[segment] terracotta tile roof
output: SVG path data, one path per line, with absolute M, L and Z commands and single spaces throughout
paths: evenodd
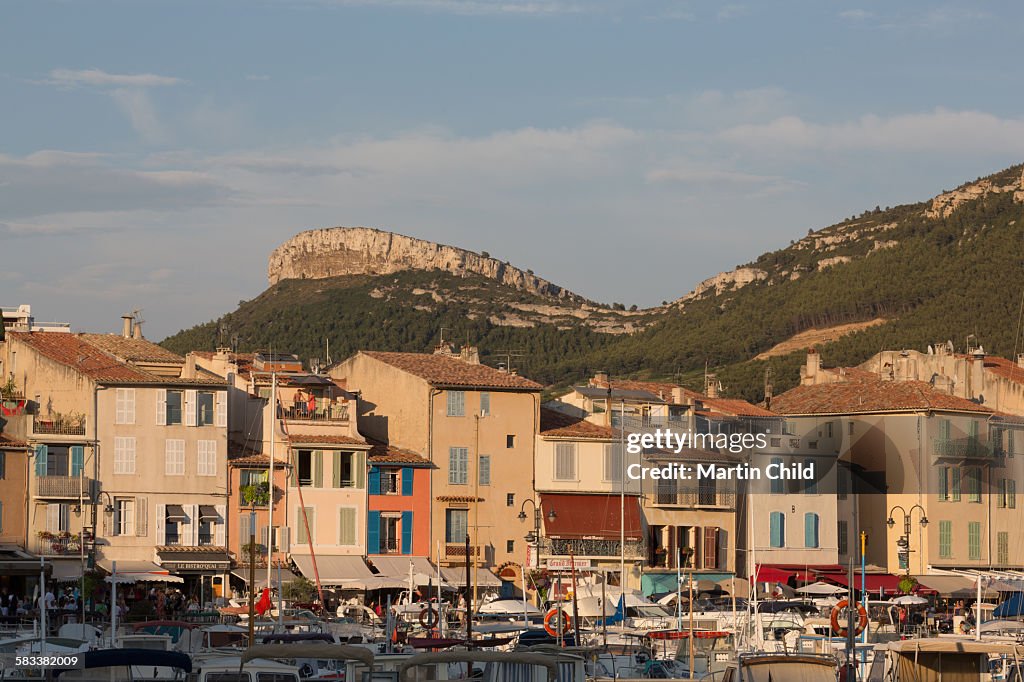
M 123 360 L 130 362 L 145 362 L 184 365 L 184 358 L 158 345 L 144 339 L 127 338 L 116 334 L 92 334 L 84 333 L 78 335 L 85 341 Z
M 429 460 L 413 451 L 399 448 L 377 441 L 370 441 L 372 446 L 368 456 L 368 462 L 376 464 L 403 464 L 425 466 L 432 466 Z
M 672 383 L 664 382 L 625 380 L 611 379 L 612 388 L 623 390 L 645 391 L 660 397 L 670 403 L 673 403 L 673 389 L 680 391 L 684 400 L 696 401 L 702 403 L 713 411 L 739 416 L 764 417 L 777 417 L 777 414 L 741 399 L 721 398 L 711 398 L 693 390 Z M 607 382 L 597 381 L 594 385 L 600 387 L 607 387 Z
M 230 455 L 228 461 L 229 466 L 238 468 L 245 467 L 256 467 L 265 468 L 269 466 L 269 454 L 249 454 L 232 457 Z M 286 456 L 279 454 L 275 459 L 275 468 L 289 468 Z
M 87 377 L 101 383 L 141 383 L 212 386 L 225 384 L 225 380 L 211 374 L 193 379 L 184 379 L 159 375 L 140 367 L 106 349 L 120 347 L 120 343 L 110 341 L 111 337 L 132 342 L 131 351 L 133 356 L 141 358 L 144 354 L 140 344 L 146 344 L 156 350 L 151 350 L 151 358 L 162 357 L 158 362 L 168 362 L 167 357 L 177 358 L 176 364 L 184 364 L 184 359 L 144 340 L 126 339 L 113 335 L 49 333 L 45 332 L 8 332 L 8 338 L 25 344 L 46 358 L 69 367 Z
M 27 442 L 17 439 L 7 434 L 0 433 L 0 448 L 21 448 L 29 446 Z
M 478 502 L 483 502 L 484 498 L 469 496 L 445 495 L 435 497 L 436 501 L 447 502 L 465 503 Z
M 474 364 L 448 356 L 431 354 L 369 351 L 360 351 L 361 354 L 392 366 L 422 379 L 435 386 L 450 386 L 472 388 L 481 388 L 538 391 L 543 387 L 539 384 L 516 374 L 510 374 L 482 364 Z
M 995 420 L 1001 423 L 1012 424 L 1018 424 L 1016 425 L 1024 424 L 1024 416 L 1016 415 L 1000 412 L 995 412 L 993 416 Z
M 706 406 L 717 412 L 743 417 L 779 417 L 777 413 L 753 404 L 741 399 L 721 398 L 700 398 L 701 402 Z
M 989 356 L 984 359 L 984 367 L 997 376 L 1019 383 L 1024 383 L 1024 369 L 1012 361 L 998 356 Z
M 594 424 L 583 419 L 547 408 L 541 408 L 540 417 L 540 435 L 544 437 L 613 440 L 619 437 L 618 430 L 605 426 Z
M 227 554 L 227 548 L 222 546 L 196 546 L 174 545 L 165 545 L 163 546 L 156 546 L 155 550 L 160 553 L 176 553 L 199 554 Z
M 369 444 L 364 440 L 344 435 L 322 434 L 292 434 L 288 437 L 289 443 L 296 444 L 323 444 L 354 445 L 365 446 Z
M 992 410 L 965 399 L 950 395 L 934 388 L 929 383 L 917 381 L 883 381 L 874 376 L 873 380 L 858 380 L 826 384 L 799 386 L 776 397 L 772 402 L 772 409 L 780 414 L 790 415 L 811 414 L 845 414 L 920 411 L 954 411 L 992 414 Z

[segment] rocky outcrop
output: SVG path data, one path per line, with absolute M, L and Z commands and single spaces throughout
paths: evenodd
M 755 268 L 741 267 L 732 271 L 720 273 L 699 283 L 690 295 L 684 298 L 695 298 L 712 289 L 716 295 L 728 290 L 738 289 L 756 281 L 764 280 L 767 276 L 767 272 Z
M 440 270 L 459 275 L 476 274 L 520 290 L 547 297 L 582 302 L 586 299 L 541 278 L 494 258 L 459 248 L 366 227 L 337 227 L 304 231 L 285 242 L 271 253 L 268 266 L 268 278 L 271 286 L 284 279 L 319 279 L 347 275 L 378 275 L 410 270 Z
M 989 194 L 998 193 L 1013 192 L 1013 200 L 1018 203 L 1024 203 L 1024 170 L 1017 180 L 1006 185 L 996 185 L 992 180 L 987 178 L 979 181 L 939 195 L 933 199 L 929 208 L 924 213 L 927 218 L 945 218 L 951 215 L 960 205 L 983 197 Z

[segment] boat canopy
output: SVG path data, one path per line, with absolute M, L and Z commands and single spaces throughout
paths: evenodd
M 242 665 L 255 659 L 293 659 L 356 660 L 371 668 L 374 661 L 374 653 L 367 648 L 348 645 L 313 642 L 302 642 L 300 643 L 266 644 L 256 645 L 243 652 L 241 656 Z
M 471 664 L 477 662 L 484 663 L 488 662 L 532 665 L 546 668 L 549 681 L 554 682 L 558 675 L 558 662 L 561 657 L 568 660 L 569 656 L 552 655 L 548 653 L 524 653 L 485 651 L 447 651 L 418 654 L 414 655 L 400 665 L 398 678 L 402 679 L 410 669 L 420 665 L 431 665 L 439 663 L 448 663 L 463 662 Z

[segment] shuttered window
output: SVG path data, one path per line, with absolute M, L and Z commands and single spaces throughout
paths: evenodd
M 447 416 L 465 416 L 465 391 L 447 391 Z
M 165 474 L 169 476 L 184 476 L 185 470 L 185 444 L 183 439 L 167 439 L 165 442 Z
M 613 443 L 604 445 L 603 481 L 618 482 L 622 481 L 623 466 L 622 451 L 621 444 L 617 443 Z
M 136 441 L 135 437 L 114 437 L 114 474 L 136 474 Z
M 951 558 L 952 554 L 951 550 L 952 546 L 952 521 L 939 521 L 939 554 L 940 558 Z
M 950 484 L 951 492 L 951 501 L 961 501 L 961 471 L 959 467 L 951 467 L 950 472 L 951 480 Z
M 310 536 L 316 537 L 315 518 L 315 507 L 305 507 L 305 518 L 303 512 L 303 508 L 299 507 L 296 511 L 296 521 L 298 529 L 297 540 L 298 544 L 308 544 Z M 307 530 L 307 523 L 308 525 L 308 533 Z
M 573 481 L 577 480 L 577 468 L 576 443 L 556 443 L 555 448 L 554 479 L 562 481 Z
M 490 400 L 491 394 L 488 392 L 481 392 L 480 395 L 480 416 L 490 416 Z
M 703 569 L 714 569 L 718 568 L 718 548 L 719 528 L 715 527 L 705 527 L 703 534 Z
M 135 388 L 116 388 L 116 399 L 115 424 L 135 424 Z
M 479 458 L 479 484 L 483 486 L 488 486 L 491 482 L 491 461 L 489 455 L 481 455 Z
M 848 522 L 844 520 L 839 520 L 837 523 L 837 536 L 838 552 L 840 555 L 844 555 L 848 553 L 849 546 L 848 543 Z
M 981 503 L 981 469 L 978 467 L 971 467 L 966 470 L 965 474 L 967 485 L 968 502 L 977 503 Z
M 446 509 L 446 542 L 462 544 L 465 540 L 468 532 L 468 510 L 464 509 Z
M 200 476 L 216 476 L 217 472 L 217 441 L 213 440 L 200 440 L 198 443 L 198 450 L 197 473 Z
M 356 530 L 356 509 L 352 507 L 341 507 L 339 510 L 339 544 L 348 546 L 357 545 Z
M 1009 553 L 1008 532 L 1001 531 L 997 533 L 997 564 L 1000 566 L 1007 566 L 1009 563 Z
M 949 467 L 937 467 L 938 495 L 939 500 L 944 501 L 948 501 L 950 496 L 949 485 Z
M 805 548 L 819 548 L 819 529 L 820 519 L 818 514 L 811 512 L 804 514 L 805 528 Z
M 454 485 L 464 485 L 468 484 L 468 448 L 462 447 L 449 447 L 449 462 L 448 483 Z
M 981 558 L 981 551 L 980 547 L 981 537 L 981 526 L 980 522 L 970 522 L 968 525 L 968 539 L 969 543 L 968 558 L 972 560 L 976 560 Z
M 1016 481 L 1013 479 L 1007 479 L 1007 488 L 1006 497 L 1007 507 L 1012 509 L 1016 507 L 1015 493 L 1016 491 Z
M 781 512 L 770 512 L 770 545 L 774 548 L 781 548 L 785 546 L 785 515 Z

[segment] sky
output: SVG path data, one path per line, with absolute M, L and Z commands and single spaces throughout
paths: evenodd
M 31 304 L 38 321 L 65 321 L 82 331 L 118 331 L 121 314 L 141 308 L 147 337 L 155 340 L 232 310 L 267 288 L 266 263 L 272 249 L 302 230 L 335 226 L 369 226 L 488 253 L 598 301 L 650 306 L 685 295 L 699 281 L 866 209 L 916 202 L 1024 160 L 1024 104 L 1019 73 L 1024 4 L 1012 2 L 717 2 L 710 0 L 129 0 L 105 2 L 8 0 L 0 9 L 0 305 Z

